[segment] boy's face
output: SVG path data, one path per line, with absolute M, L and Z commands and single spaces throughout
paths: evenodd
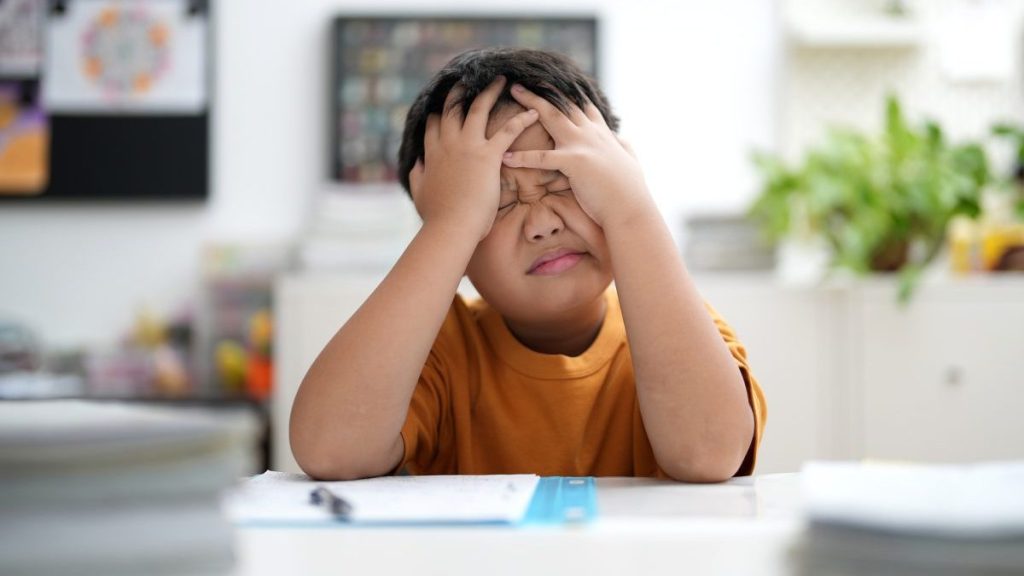
M 565 177 L 559 172 L 502 166 L 501 171 L 501 194 L 498 211 L 490 232 L 478 245 L 467 268 L 467 275 L 487 302 L 506 318 L 524 323 L 545 323 L 589 306 L 602 294 L 612 280 L 611 262 L 603 231 L 581 208 Z M 509 151 L 554 149 L 554 141 L 538 121 L 526 129 L 512 145 Z M 507 105 L 492 112 L 487 131 L 488 138 L 510 118 L 523 109 L 517 105 Z

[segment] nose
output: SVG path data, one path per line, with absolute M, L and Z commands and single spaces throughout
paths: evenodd
M 528 204 L 528 213 L 524 223 L 524 233 L 528 240 L 535 241 L 539 241 L 558 234 L 564 229 L 564 223 L 560 216 L 553 210 L 541 201 Z

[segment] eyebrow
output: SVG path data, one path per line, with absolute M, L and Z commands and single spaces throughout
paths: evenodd
M 546 186 L 565 176 L 560 171 L 554 170 L 544 170 L 541 178 L 537 185 L 542 186 Z M 508 178 L 502 176 L 500 180 L 500 190 L 505 191 L 512 191 L 512 184 Z

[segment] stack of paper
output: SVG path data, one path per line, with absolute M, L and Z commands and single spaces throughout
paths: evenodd
M 192 409 L 151 407 L 78 401 L 0 403 L 0 574 L 214 574 L 230 572 L 233 564 L 231 527 L 221 511 L 220 500 L 225 489 L 251 468 L 256 425 L 253 416 L 246 412 L 212 414 Z
M 249 480 L 235 490 L 227 500 L 227 508 L 232 520 L 245 525 L 326 525 L 340 522 L 359 524 L 516 524 L 524 518 L 539 481 L 537 475 L 437 476 L 396 476 L 337 482 L 314 482 L 304 475 L 270 471 Z M 327 507 L 316 505 L 311 501 L 311 492 L 318 487 L 325 488 L 351 505 L 351 513 L 342 518 L 337 517 Z
M 921 575 L 961 574 L 982 575 L 1024 574 L 1024 461 L 962 465 L 929 465 L 846 462 L 811 462 L 801 472 L 802 497 L 810 525 L 796 555 L 802 575 L 880 574 Z
M 388 269 L 396 262 L 418 229 L 418 220 L 412 201 L 395 185 L 379 187 L 362 187 L 358 190 L 336 191 L 322 194 L 314 200 L 315 205 L 297 248 L 297 262 L 305 270 L 319 270 Z

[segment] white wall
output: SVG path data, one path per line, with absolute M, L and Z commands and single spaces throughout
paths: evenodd
M 808 147 L 820 144 L 824 135 L 823 126 L 846 126 L 877 133 L 882 128 L 886 94 L 899 95 L 908 121 L 917 126 L 927 118 L 938 120 L 950 141 L 965 139 L 985 141 L 994 120 L 1024 122 L 1024 1 L 1018 0 L 916 0 L 903 25 L 915 33 L 913 41 L 893 46 L 878 37 L 873 45 L 827 45 L 789 42 L 777 58 L 785 71 L 779 79 L 780 113 L 777 124 L 777 146 L 790 159 L 800 158 Z M 858 0 L 787 0 L 779 11 L 792 36 L 793 22 L 801 22 L 803 31 L 814 31 L 825 38 L 842 23 L 849 24 L 847 31 L 870 30 L 871 17 L 857 14 L 878 6 Z M 1010 169 L 1010 147 L 991 146 L 997 171 Z M 991 66 L 1002 69 L 1002 74 L 991 73 Z M 1005 58 L 1004 66 L 995 65 Z
M 466 13 L 464 1 L 320 0 L 215 0 L 216 17 L 212 194 L 207 204 L 178 206 L 42 205 L 0 205 L 0 317 L 16 317 L 36 328 L 47 343 L 60 346 L 113 340 L 129 325 L 134 311 L 143 305 L 165 313 L 196 292 L 199 280 L 199 250 L 205 242 L 220 240 L 270 240 L 290 238 L 300 230 L 313 197 L 333 187 L 326 177 L 327 26 L 332 16 L 347 11 L 403 13 L 436 11 Z M 497 0 L 473 11 L 481 13 L 596 13 L 603 19 L 602 75 L 604 87 L 623 122 L 622 132 L 636 147 L 658 203 L 672 228 L 679 229 L 682 213 L 740 209 L 753 194 L 755 182 L 747 158 L 750 147 L 773 144 L 775 49 L 773 0 L 722 0 L 715 2 L 560 1 Z

